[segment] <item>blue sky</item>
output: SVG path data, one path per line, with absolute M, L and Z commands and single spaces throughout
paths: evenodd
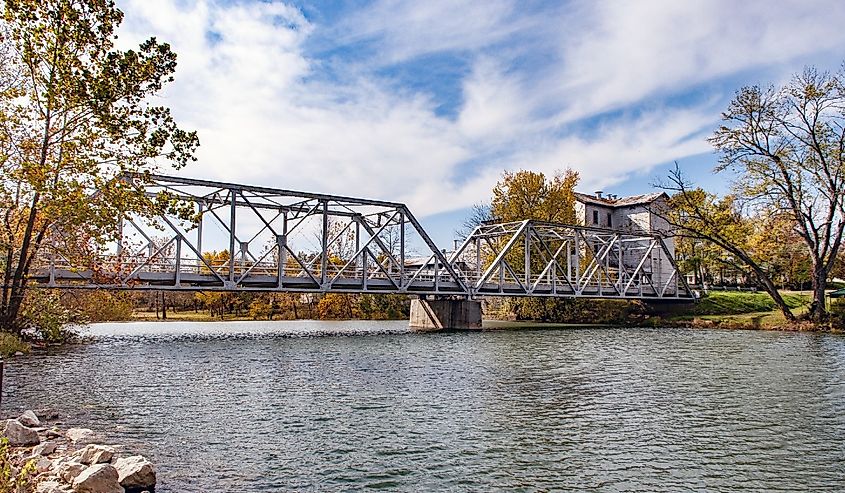
M 780 83 L 807 65 L 837 71 L 845 57 L 845 1 L 571 1 L 300 1 L 118 0 L 126 15 L 118 44 L 127 48 L 152 35 L 170 43 L 180 58 L 175 81 L 162 93 L 161 102 L 170 106 L 184 127 L 198 129 L 202 143 L 197 163 L 181 171 L 182 175 L 407 202 L 441 247 L 448 246 L 469 205 L 489 199 L 490 189 L 504 170 L 531 169 L 548 174 L 569 166 L 581 173 L 580 191 L 602 190 L 623 195 L 649 192 L 676 159 L 692 179 L 713 190 L 725 191 L 728 179 L 711 173 L 717 158 L 706 141 L 735 90 L 744 85 Z

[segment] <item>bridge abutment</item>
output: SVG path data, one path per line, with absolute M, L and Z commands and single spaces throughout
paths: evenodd
M 482 325 L 482 317 L 481 302 L 469 300 L 431 299 L 420 299 L 411 300 L 410 319 L 409 324 L 411 328 L 424 330 L 459 329 L 480 329 Z

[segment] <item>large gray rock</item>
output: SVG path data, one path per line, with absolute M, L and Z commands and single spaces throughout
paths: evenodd
M 28 410 L 23 413 L 17 418 L 19 422 L 25 426 L 30 427 L 37 427 L 41 425 L 40 421 L 34 412 L 30 410 Z
M 73 461 L 63 461 L 54 466 L 53 471 L 61 478 L 71 484 L 86 468 L 86 465 Z
M 85 428 L 69 428 L 66 433 L 66 438 L 75 445 L 82 446 L 90 444 L 99 441 L 98 436 L 92 430 Z
M 40 444 L 40 439 L 36 430 L 26 427 L 17 420 L 12 419 L 7 421 L 2 434 L 9 440 L 9 445 L 14 446 L 28 446 Z
M 147 489 L 153 489 L 156 483 L 156 474 L 152 463 L 143 456 L 137 455 L 124 458 L 120 458 L 116 460 L 114 466 L 117 470 L 119 475 L 119 483 L 125 488 L 130 490 Z
M 108 446 L 95 444 L 89 444 L 84 447 L 73 454 L 73 459 L 84 464 L 88 464 L 90 465 L 110 462 L 114 456 L 116 452 L 114 448 Z
M 74 491 L 78 493 L 125 493 L 118 480 L 118 473 L 114 466 L 107 464 L 98 464 L 89 467 L 76 477 L 72 485 Z
M 41 443 L 33 448 L 32 455 L 36 455 L 45 456 L 54 453 L 57 447 L 57 443 L 53 441 L 47 441 Z

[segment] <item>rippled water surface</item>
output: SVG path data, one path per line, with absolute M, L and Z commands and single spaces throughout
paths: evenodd
M 430 334 L 407 333 L 406 322 L 300 322 L 103 324 L 92 326 L 93 343 L 15 359 L 7 364 L 3 404 L 6 409 L 52 407 L 64 411 L 67 425 L 80 424 L 104 432 L 109 440 L 150 457 L 159 467 L 159 492 L 207 492 L 327 491 L 373 489 L 412 491 L 575 490 L 626 491 L 845 491 L 845 338 L 828 335 L 706 330 L 553 328 Z

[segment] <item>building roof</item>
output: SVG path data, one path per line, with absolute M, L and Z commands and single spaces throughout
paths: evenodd
M 829 297 L 834 298 L 840 298 L 845 297 L 845 288 L 844 288 L 832 292 L 828 294 Z
M 575 192 L 575 198 L 580 202 L 614 208 L 648 204 L 652 203 L 658 199 L 663 197 L 668 199 L 668 195 L 664 192 L 658 192 L 646 194 L 615 198 L 601 197 L 601 198 L 591 195 Z

